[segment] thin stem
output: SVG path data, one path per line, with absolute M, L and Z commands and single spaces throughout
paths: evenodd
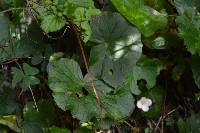
M 37 104 L 32 90 L 30 86 L 29 87 L 30 91 L 32 95 L 33 100 L 36 108 L 37 112 L 39 112 Z
M 28 8 L 21 7 L 17 8 L 11 8 L 6 10 L 0 11 L 0 15 L 1 14 L 15 10 L 19 10 L 30 9 Z
M 100 105 L 100 100 L 94 84 L 93 77 L 89 69 L 87 61 L 84 50 L 82 44 L 81 40 L 80 39 L 79 33 L 77 32 L 76 25 L 72 22 L 70 20 L 70 23 L 72 27 L 73 28 L 78 41 L 78 43 L 80 47 L 84 62 L 84 64 L 86 68 L 87 74 L 88 72 L 88 76 L 90 83 L 90 84 L 93 90 L 95 96 L 99 105 Z

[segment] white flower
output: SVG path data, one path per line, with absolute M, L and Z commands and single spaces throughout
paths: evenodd
M 149 108 L 149 106 L 153 105 L 152 104 L 152 100 L 145 97 L 143 97 L 138 101 L 137 102 L 137 107 L 141 109 L 145 112 L 148 112 Z

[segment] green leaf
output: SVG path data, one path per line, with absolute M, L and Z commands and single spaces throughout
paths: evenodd
M 7 116 L 0 116 L 0 124 L 8 127 L 12 130 L 19 133 L 20 131 L 20 129 L 17 124 L 17 119 L 15 115 L 9 115 Z
M 91 130 L 93 129 L 89 126 L 82 126 L 84 127 L 80 127 L 76 129 L 73 133 L 94 133 L 94 130 Z
M 39 84 L 40 82 L 41 81 L 37 78 L 33 76 L 26 76 L 24 77 L 21 87 L 22 85 L 22 90 L 25 91 L 29 89 L 29 86 Z
M 132 113 L 135 106 L 134 105 L 134 99 L 132 95 L 128 90 L 127 88 L 121 87 L 123 88 L 118 91 L 113 95 L 107 95 L 102 98 L 102 103 L 105 108 L 113 118 L 118 120 L 126 117 L 131 115 L 131 113 Z
M 131 94 L 128 90 L 127 86 L 121 88 L 117 88 L 118 91 L 113 94 L 106 95 L 111 91 L 109 86 L 102 81 L 96 80 L 94 82 L 98 92 L 100 94 L 99 96 L 103 103 L 101 103 L 104 108 L 103 109 L 99 108 L 101 107 L 97 102 L 92 89 L 88 84 L 88 79 L 87 75 L 84 80 L 79 66 L 74 60 L 62 58 L 59 60 L 54 60 L 49 63 L 49 69 L 48 73 L 49 83 L 50 88 L 53 92 L 53 96 L 56 103 L 61 109 L 65 111 L 67 110 L 71 110 L 72 116 L 82 121 L 87 121 L 93 118 L 100 118 L 98 117 L 104 118 L 106 113 L 105 109 L 110 112 L 114 112 L 113 118 L 118 119 L 126 117 L 131 113 L 134 108 L 134 100 Z M 88 94 L 86 95 L 83 90 L 87 91 Z M 122 93 L 121 90 L 125 90 Z M 127 103 L 124 106 L 124 102 Z M 104 87 L 108 88 L 101 89 Z
M 19 69 L 15 67 L 12 67 L 13 78 L 12 81 L 12 87 L 15 87 L 17 83 L 21 81 L 24 77 L 23 71 L 22 71 Z
M 54 91 L 57 92 L 65 90 L 67 91 L 69 90 L 73 92 L 79 92 L 78 89 L 84 86 L 83 78 L 82 73 L 80 68 L 78 64 L 73 60 L 61 58 L 60 60 L 51 62 L 50 66 L 49 67 L 49 78 L 48 76 L 49 84 L 50 88 Z
M 35 75 L 39 73 L 39 70 L 37 68 L 33 67 L 32 67 L 26 63 L 23 63 L 23 69 L 26 76 L 31 76 Z
M 192 58 L 190 62 L 192 70 L 193 76 L 193 77 L 198 88 L 200 89 L 200 57 L 199 56 L 196 56 L 192 57 Z
M 90 7 L 94 7 L 94 2 L 91 0 L 68 0 L 69 3 L 80 6 L 81 7 L 86 7 L 86 8 Z
M 136 28 L 132 26 L 119 14 L 117 13 L 105 12 L 100 16 L 93 19 L 92 20 L 91 25 L 92 31 L 92 35 L 90 41 L 97 43 L 98 45 L 92 48 L 90 55 L 90 60 L 89 62 L 90 68 L 94 76 L 98 79 L 102 79 L 110 85 L 114 87 L 117 87 L 123 83 L 127 74 L 129 69 L 133 69 L 131 68 L 141 55 L 142 49 L 141 37 L 140 33 Z
M 157 31 L 166 28 L 168 22 L 166 13 L 164 12 L 161 13 L 145 5 L 144 4 L 142 0 L 111 0 L 114 5 L 121 14 L 128 20 L 133 24 L 136 25 L 139 30 L 147 37 L 152 35 Z
M 54 126 L 50 128 L 50 133 L 71 133 L 70 130 L 57 127 Z
M 151 106 L 149 111 L 144 113 L 144 117 L 145 116 L 149 118 L 158 118 L 161 114 L 163 102 L 164 95 L 163 90 L 164 89 L 159 87 L 155 87 L 153 88 L 148 92 L 145 94 L 144 95 L 152 100 L 153 103 L 152 106 Z
M 186 11 L 188 7 L 190 7 L 194 6 L 192 7 L 196 6 L 196 7 L 200 6 L 200 4 L 198 0 L 174 0 L 175 7 L 176 7 L 179 14 L 183 14 L 185 11 L 185 9 Z
M 100 110 L 96 102 L 95 97 L 90 95 L 86 96 L 85 97 L 83 93 L 82 95 L 82 88 L 84 84 L 82 73 L 78 64 L 73 60 L 61 58 L 60 60 L 50 62 L 49 66 L 48 77 L 49 81 L 49 85 L 52 91 L 53 91 L 53 95 L 54 99 L 59 107 L 63 110 L 72 110 L 72 114 L 74 117 L 84 121 L 90 119 L 95 116 L 99 114 Z
M 183 14 L 179 14 L 181 15 L 177 17 L 176 22 L 178 24 L 178 28 L 180 37 L 184 39 L 184 46 L 185 44 L 187 48 L 190 53 L 195 54 L 199 54 L 200 56 L 200 15 L 198 14 L 196 9 L 192 7 L 188 7 L 184 10 Z
M 50 14 L 52 15 L 43 16 L 42 19 L 41 26 L 42 28 L 46 33 L 53 32 L 57 31 L 64 27 L 65 23 L 65 19 L 64 21 L 62 18 L 55 15 Z
M 3 15 L 0 13 L 0 25 L 1 29 L 0 36 L 0 42 L 5 41 L 6 41 L 7 38 L 8 40 L 9 35 L 10 23 L 7 17 Z
M 189 117 L 185 119 L 181 119 L 181 117 L 178 121 L 178 126 L 179 132 L 184 133 L 190 133 L 188 132 L 196 133 L 200 132 L 200 123 L 199 118 L 200 120 L 200 115 L 198 114 L 191 113 L 193 114 Z
M 44 61 L 44 56 L 43 58 L 42 54 L 37 55 L 33 56 L 32 61 L 31 59 L 31 63 L 34 65 L 37 65 Z
M 16 92 L 14 91 L 9 90 L 11 89 L 4 89 L 3 92 L 3 94 L 1 94 L 0 99 L 0 115 L 10 115 L 16 112 L 17 112 L 19 106 L 18 105 L 16 101 Z
M 48 128 L 54 121 L 56 117 L 55 114 L 55 112 L 53 112 L 54 108 L 54 107 L 51 100 L 50 99 L 48 100 L 39 100 L 41 101 L 37 102 L 38 108 L 38 113 L 36 110 L 33 103 L 31 102 L 27 103 L 24 108 L 23 114 L 24 114 L 23 128 L 24 133 L 42 133 L 47 132 Z
M 133 67 L 133 69 L 131 73 L 128 78 L 128 83 L 130 86 L 131 90 L 133 94 L 138 95 L 140 94 L 140 91 L 138 87 L 137 82 L 142 79 L 146 81 L 146 85 L 148 89 L 152 88 L 156 83 L 156 79 L 160 72 L 163 68 L 161 62 L 157 59 L 152 59 L 145 56 L 143 56 L 137 61 L 137 65 Z

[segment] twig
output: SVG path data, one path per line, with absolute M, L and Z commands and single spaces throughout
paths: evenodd
M 18 8 L 11 8 L 6 10 L 0 11 L 0 15 L 1 14 L 11 11 L 15 10 L 19 10 L 30 9 L 28 8 L 20 7 Z
M 30 91 L 32 95 L 33 100 L 36 108 L 37 112 L 39 112 L 37 104 L 32 90 L 30 86 L 29 87 Z
M 90 81 L 90 84 L 92 88 L 98 104 L 100 105 L 100 100 L 94 84 L 93 77 L 89 69 L 85 54 L 82 44 L 81 40 L 80 39 L 79 33 L 77 32 L 76 25 L 71 21 L 70 20 L 70 25 L 71 25 L 74 31 L 78 41 L 78 43 L 80 47 L 84 62 L 84 64 L 86 68 L 87 74 L 88 72 L 88 77 Z

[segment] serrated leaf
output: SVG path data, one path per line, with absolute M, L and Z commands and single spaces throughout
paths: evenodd
M 166 13 L 161 13 L 145 5 L 144 4 L 142 0 L 111 0 L 113 4 L 122 15 L 133 24 L 136 25 L 139 30 L 147 37 L 152 35 L 158 30 L 166 28 L 168 21 L 166 15 Z
M 99 117 L 101 114 L 101 110 L 97 102 L 96 103 L 96 98 L 92 96 L 87 96 L 83 98 L 78 101 L 73 105 L 74 107 L 72 111 L 72 114 L 74 118 L 77 118 L 83 121 L 91 120 L 92 118 Z
M 46 33 L 53 32 L 57 31 L 64 27 L 65 23 L 65 20 L 62 19 L 62 17 L 59 17 L 55 15 L 50 14 L 52 15 L 43 16 L 41 24 L 41 27 Z
M 49 81 L 49 85 L 52 90 L 56 92 L 61 90 L 65 90 L 67 91 L 72 90 L 70 91 L 75 91 L 78 93 L 77 91 L 79 88 L 83 87 L 83 78 L 81 70 L 78 64 L 74 60 L 66 59 L 63 58 L 57 61 L 54 61 L 50 64 L 49 69 L 49 75 L 48 79 Z M 76 88 L 77 90 L 75 90 Z
M 178 24 L 178 28 L 180 37 L 184 39 L 185 42 L 184 43 L 186 46 L 189 52 L 191 52 L 193 54 L 199 54 L 200 56 L 200 15 L 198 15 L 197 10 L 195 8 L 191 7 L 187 7 L 184 11 L 183 14 L 179 14 L 181 15 L 177 17 L 176 22 Z
M 53 92 L 53 96 L 56 103 L 61 109 L 65 111 L 67 110 L 71 110 L 72 116 L 82 121 L 87 121 L 92 119 L 93 118 L 97 118 L 101 117 L 104 118 L 105 116 L 106 111 L 100 108 L 101 106 L 97 103 L 96 98 L 92 89 L 88 84 L 88 79 L 87 75 L 83 81 L 83 79 L 81 71 L 79 65 L 73 60 L 62 58 L 59 60 L 55 60 L 50 62 L 49 65 L 48 78 L 49 76 L 49 84 L 50 88 Z M 134 108 L 134 101 L 132 96 L 130 92 L 128 91 L 124 91 L 127 93 L 120 93 L 120 92 L 112 94 L 107 95 L 111 88 L 102 82 L 97 80 L 98 81 L 94 81 L 96 87 L 99 94 L 100 99 L 104 102 L 103 107 L 105 103 L 107 105 L 105 110 L 108 110 L 114 113 L 113 117 L 116 119 L 119 119 L 127 116 L 131 114 L 130 113 Z M 100 88 L 107 86 L 106 87 L 110 88 L 105 90 L 100 90 Z M 83 92 L 83 88 L 84 89 L 86 90 L 88 94 L 86 96 Z M 122 105 L 123 102 L 128 102 L 129 100 L 129 103 Z M 108 100 L 112 99 L 113 101 L 111 102 Z M 118 108 L 123 107 L 123 110 Z M 119 89 L 119 91 L 125 89 L 121 88 L 123 89 Z
M 134 103 L 134 99 L 131 93 L 130 94 L 127 88 L 122 88 L 125 90 L 121 90 L 117 92 L 113 95 L 108 95 L 102 98 L 102 103 L 104 107 L 114 119 L 118 119 L 118 120 L 126 117 L 131 115 L 131 113 L 132 113 L 135 106 Z
M 195 56 L 197 57 L 192 57 L 191 61 L 190 62 L 192 70 L 193 76 L 193 77 L 198 88 L 200 89 L 200 57 Z
M 49 72 L 48 70 L 49 78 L 48 76 L 49 81 L 49 85 L 51 89 L 53 92 L 54 99 L 59 107 L 64 110 L 71 110 L 74 117 L 84 121 L 88 120 L 95 116 L 99 114 L 100 110 L 96 102 L 95 97 L 90 95 L 86 96 L 85 97 L 83 93 L 82 95 L 82 88 L 84 84 L 82 73 L 78 64 L 74 60 L 66 59 L 62 58 L 61 60 L 55 61 L 50 62 L 49 67 Z M 80 96 L 80 98 L 77 97 Z

